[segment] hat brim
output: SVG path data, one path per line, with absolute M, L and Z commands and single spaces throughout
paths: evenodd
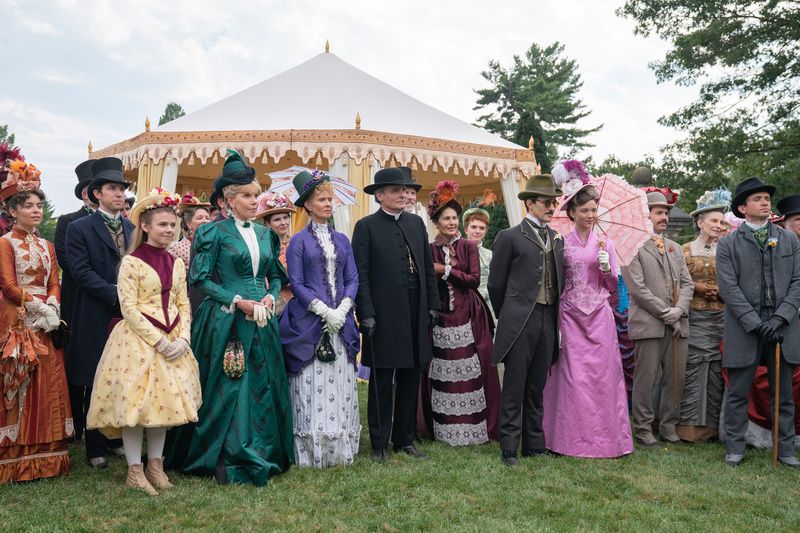
M 702 208 L 697 209 L 689 213 L 691 217 L 695 217 L 703 213 L 716 211 L 720 211 L 724 214 L 727 210 L 729 206 L 723 205 L 709 205 L 711 206 L 706 206 Z
M 78 182 L 74 189 L 74 193 L 77 199 L 82 201 L 83 199 L 82 192 L 84 188 L 88 188 L 91 184 L 91 180 L 86 180 Z
M 99 199 L 94 195 L 94 191 L 99 191 L 104 184 L 113 183 L 123 185 L 126 190 L 130 188 L 131 184 L 130 182 L 123 180 L 110 179 L 102 178 L 97 178 L 92 180 L 89 186 L 88 192 L 90 199 L 94 201 L 94 203 L 98 203 Z
M 557 198 L 563 195 L 563 192 L 559 189 L 533 189 L 529 190 L 522 191 L 518 193 L 518 199 L 523 201 L 529 199 L 538 197 L 542 197 Z
M 463 207 L 459 204 L 457 200 L 451 199 L 434 211 L 428 214 L 432 220 L 435 218 L 446 209 L 450 208 L 454 209 L 459 217 L 460 217 L 463 211 Z
M 739 206 L 744 204 L 748 196 L 760 192 L 766 192 L 773 196 L 777 190 L 775 186 L 763 184 L 762 185 L 750 188 L 739 192 L 734 198 L 731 204 L 731 210 L 737 218 L 745 218 L 745 215 L 740 212 L 738 208 Z
M 570 195 L 566 196 L 561 200 L 561 204 L 560 209 L 562 211 L 566 211 L 569 202 L 580 192 L 595 185 L 591 183 L 588 183 L 583 185 L 578 189 Z
M 369 194 L 374 195 L 374 193 L 383 188 L 391 186 L 397 186 L 414 187 L 415 185 L 410 184 L 403 182 L 389 182 L 387 183 L 375 183 L 368 185 L 364 187 L 363 192 Z M 415 184 L 420 187 L 415 190 L 419 191 L 421 188 L 421 184 Z
M 258 219 L 278 214 L 294 214 L 296 213 L 295 209 L 285 208 L 278 208 L 272 209 L 256 213 L 255 218 Z
M 129 220 L 136 226 L 138 225 L 140 216 L 145 210 L 163 200 L 165 196 L 159 195 L 150 195 L 135 203 L 129 215 Z M 175 210 L 177 210 L 176 206 Z
M 330 182 L 330 177 L 326 175 L 315 184 L 307 190 L 300 194 L 296 201 L 293 202 L 296 207 L 303 207 L 306 201 L 311 194 L 317 187 L 323 183 Z
M 671 210 L 674 206 L 665 202 L 656 202 L 652 203 L 648 203 L 648 208 L 651 209 L 657 207 L 663 207 L 669 210 Z
M 486 217 L 487 221 L 491 221 L 491 217 L 488 211 L 482 208 L 478 207 L 473 207 L 465 210 L 461 216 L 462 218 L 462 224 L 466 224 L 466 220 L 470 217 L 479 214 Z

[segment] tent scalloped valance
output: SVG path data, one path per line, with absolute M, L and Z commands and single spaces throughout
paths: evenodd
M 252 164 L 266 155 L 276 162 L 293 149 L 306 165 L 319 155 L 332 162 L 345 152 L 358 163 L 370 154 L 384 166 L 393 162 L 428 169 L 435 165 L 449 171 L 456 165 L 464 173 L 472 173 L 475 168 L 486 176 L 495 170 L 503 176 L 515 169 L 528 176 L 536 172 L 536 163 L 532 152 L 528 150 L 498 147 L 407 135 L 357 130 L 277 130 L 273 131 L 188 132 L 146 132 L 127 140 L 89 154 L 93 158 L 115 156 L 121 158 L 126 169 L 137 168 L 144 159 L 159 162 L 169 154 L 180 164 L 187 160 L 191 165 L 196 159 L 202 165 L 215 155 L 224 154 L 228 148 L 239 148 Z

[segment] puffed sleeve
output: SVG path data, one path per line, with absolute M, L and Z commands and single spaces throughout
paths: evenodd
M 173 270 L 173 282 L 172 287 L 176 294 L 176 305 L 180 314 L 180 337 L 190 343 L 191 339 L 191 308 L 186 281 L 186 270 L 182 258 L 176 258 L 175 264 Z
M 210 297 L 223 306 L 228 307 L 232 305 L 234 299 L 237 295 L 233 292 L 216 283 L 212 279 L 219 253 L 221 235 L 216 223 L 210 223 L 200 226 L 196 232 L 193 244 L 195 255 L 190 268 L 190 279 L 191 285 L 197 288 L 204 294 Z
M 21 303 L 21 296 L 22 292 L 17 283 L 16 272 L 16 259 L 14 249 L 12 244 L 7 238 L 0 238 L 0 285 L 2 289 L 3 298 L 19 306 Z M 26 301 L 30 301 L 34 298 L 30 294 L 26 294 Z
M 138 308 L 138 296 L 140 286 L 139 260 L 129 255 L 122 258 L 118 277 L 117 290 L 122 314 L 129 327 L 149 345 L 154 346 L 164 334 L 147 320 Z

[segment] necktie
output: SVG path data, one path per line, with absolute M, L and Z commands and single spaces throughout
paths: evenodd
M 753 235 L 755 239 L 761 248 L 764 248 L 767 238 L 768 228 L 766 224 L 765 226 L 757 230 L 753 230 Z
M 122 226 L 122 222 L 121 217 L 113 218 L 101 211 L 100 213 L 105 223 L 109 229 L 116 233 L 120 230 Z
M 665 253 L 665 249 L 664 245 L 663 238 L 653 235 L 651 238 L 655 244 L 659 251 L 659 253 L 663 255 Z
M 534 229 L 536 230 L 540 237 L 543 243 L 547 242 L 548 233 L 546 227 L 540 226 L 538 224 L 534 223 L 529 220 L 529 222 Z

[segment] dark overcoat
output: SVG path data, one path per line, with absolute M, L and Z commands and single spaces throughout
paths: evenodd
M 359 283 L 356 304 L 356 312 L 360 321 L 373 316 L 376 321 L 376 329 L 371 343 L 366 337 L 362 343 L 362 364 L 377 368 L 411 368 L 415 366 L 410 318 L 412 311 L 418 314 L 417 340 L 420 365 L 431 360 L 432 353 L 428 322 L 428 310 L 439 310 L 439 301 L 431 251 L 427 241 L 427 233 L 422 219 L 414 214 L 403 212 L 397 220 L 391 215 L 380 209 L 375 213 L 363 218 L 356 223 L 353 234 L 352 245 L 356 262 Z M 409 309 L 409 267 L 405 241 L 407 241 L 418 272 L 420 298 L 417 311 Z
M 61 319 L 69 325 L 71 324 L 76 291 L 76 287 L 68 265 L 66 247 L 66 240 L 67 226 L 71 223 L 79 219 L 90 215 L 86 208 L 82 207 L 77 211 L 59 216 L 56 225 L 54 239 L 54 245 L 58 263 L 62 271 L 61 282 Z
M 545 255 L 543 244 L 527 221 L 523 220 L 521 224 L 501 231 L 497 235 L 492 246 L 493 255 L 490 265 L 487 287 L 492 306 L 498 319 L 496 329 L 493 363 L 497 364 L 503 361 L 511 348 L 515 345 L 535 306 L 542 281 Z M 563 290 L 563 257 L 564 247 L 563 238 L 553 230 L 548 228 L 549 237 L 552 243 L 556 267 L 557 291 L 560 295 Z M 559 343 L 555 342 L 553 364 L 558 359 Z M 556 299 L 554 316 L 558 316 L 558 299 Z M 529 350 L 534 351 L 535 346 L 531 346 Z
M 74 221 L 67 226 L 66 246 L 67 262 L 76 286 L 76 291 L 71 328 L 72 334 L 65 356 L 65 365 L 69 384 L 79 386 L 92 386 L 96 368 L 109 335 L 108 328 L 112 318 L 121 316 L 117 292 L 117 276 L 121 255 L 100 213 L 96 212 L 92 215 Z M 130 235 L 134 228 L 133 223 L 122 217 L 126 248 L 130 243 Z
M 750 229 L 743 226 L 719 240 L 716 255 L 717 277 L 720 297 L 726 303 L 725 316 L 723 366 L 727 368 L 747 367 L 757 363 L 760 357 L 759 336 L 753 331 L 761 322 L 763 254 Z M 779 333 L 784 336 L 782 351 L 785 360 L 795 365 L 800 364 L 800 323 L 797 312 L 800 307 L 800 242 L 794 234 L 770 223 L 768 233 L 768 239 L 776 238 L 776 246 L 765 246 L 763 253 L 771 256 L 776 307 L 774 313 L 784 318 L 787 324 L 780 329 Z

